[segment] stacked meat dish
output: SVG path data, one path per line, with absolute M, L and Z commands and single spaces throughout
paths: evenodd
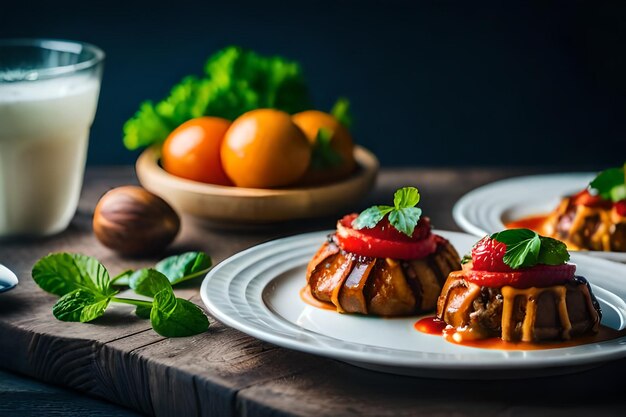
M 626 252 L 626 201 L 614 202 L 597 195 L 591 195 L 587 189 L 577 194 L 563 198 L 558 206 L 548 217 L 543 226 L 544 232 L 548 235 L 566 241 L 569 247 L 573 249 L 583 249 L 599 251 L 605 251 Z
M 504 341 L 517 342 L 539 342 L 551 340 L 568 340 L 574 337 L 598 331 L 601 315 L 601 310 L 586 279 L 575 275 L 575 265 L 564 262 L 549 265 L 538 263 L 532 266 L 514 269 L 502 262 L 507 249 L 505 244 L 487 236 L 476 244 L 472 250 L 472 260 L 464 264 L 462 270 L 451 273 L 443 289 L 437 305 L 437 317 L 456 330 L 454 337 L 458 341 L 499 337 Z
M 332 304 L 340 313 L 356 313 L 392 317 L 428 312 L 434 310 L 441 289 L 449 274 L 461 266 L 458 253 L 446 239 L 432 232 L 430 222 L 416 206 L 421 196 L 415 187 L 405 187 L 394 192 L 394 206 L 376 205 L 365 210 L 360 214 L 349 214 L 338 221 L 336 230 L 319 249 L 307 267 L 307 287 L 313 297 L 319 301 Z
M 601 310 L 586 279 L 575 274 L 576 266 L 570 263 L 566 245 L 561 241 L 540 235 L 530 229 L 510 229 L 485 237 L 474 245 L 471 251 L 461 262 L 455 249 L 448 240 L 432 232 L 429 218 L 420 216 L 422 211 L 413 206 L 420 199 L 416 189 L 403 189 L 396 192 L 395 207 L 375 206 L 361 213 L 348 215 L 338 221 L 336 231 L 328 236 L 306 268 L 307 288 L 312 297 L 341 313 L 356 313 L 391 317 L 411 315 L 436 311 L 437 318 L 455 342 L 492 338 L 499 338 L 506 342 L 526 342 L 563 341 L 582 335 L 597 333 L 600 324 Z M 411 204 L 403 206 L 402 194 Z
M 374 228 L 361 230 L 353 229 L 352 223 L 358 215 L 354 214 L 345 217 L 338 222 L 337 231 L 328 238 L 309 263 L 307 270 L 307 282 L 313 297 L 322 302 L 332 303 L 339 312 L 368 314 L 384 316 L 400 316 L 432 311 L 445 281 L 449 273 L 460 268 L 459 255 L 449 242 L 442 237 L 432 233 L 429 219 L 422 216 L 411 236 L 404 235 L 389 224 L 388 220 L 384 220 Z

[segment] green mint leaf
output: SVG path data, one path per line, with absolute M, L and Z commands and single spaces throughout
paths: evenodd
M 512 229 L 492 234 L 491 238 L 496 240 L 505 244 L 507 248 L 503 259 L 504 263 L 514 269 L 529 267 L 539 264 L 552 265 L 561 265 L 565 263 L 569 260 L 569 254 L 565 244 L 555 239 L 540 236 L 534 231 L 527 229 Z
M 622 184 L 615 186 L 611 189 L 610 194 L 610 198 L 613 202 L 617 202 L 622 200 L 626 200 L 626 184 Z
M 166 276 L 154 269 L 142 269 L 137 271 L 131 276 L 129 284 L 132 289 L 138 294 L 149 297 L 153 297 L 160 291 L 165 290 L 172 292 L 171 284 Z
M 113 278 L 110 280 L 111 285 L 120 286 L 128 286 L 130 278 L 135 271 L 133 270 L 126 270 L 117 275 Z
M 156 264 L 155 269 L 165 275 L 173 286 L 179 283 L 204 275 L 209 270 L 212 265 L 212 259 L 205 252 L 195 252 L 191 251 L 178 255 L 171 256 L 160 261 Z M 110 281 L 112 285 L 120 286 L 129 285 L 133 275 L 140 271 L 128 270 L 119 274 Z
M 32 272 L 32 276 L 35 282 L 44 290 L 57 295 L 62 296 L 78 289 L 82 289 L 97 294 L 104 296 L 111 296 L 117 292 L 111 288 L 109 274 L 102 264 L 94 258 L 80 254 L 66 253 L 55 253 L 42 258 L 33 266 Z
M 331 109 L 330 114 L 334 116 L 342 125 L 348 129 L 351 129 L 353 121 L 352 116 L 350 112 L 350 103 L 348 99 L 344 97 L 339 97 Z
M 393 207 L 380 205 L 382 206 L 373 206 L 361 212 L 359 216 L 353 221 L 352 226 L 354 229 L 359 230 L 365 228 L 373 228 L 383 219 L 385 215 L 393 210 Z
M 358 230 L 364 228 L 373 228 L 383 219 L 385 215 L 388 215 L 390 223 L 394 228 L 410 237 L 413 233 L 422 213 L 421 209 L 415 207 L 420 200 L 420 196 L 418 190 L 413 187 L 405 187 L 397 190 L 394 194 L 394 206 L 384 206 L 386 205 L 373 206 L 363 211 L 353 222 L 352 227 Z
M 394 197 L 394 203 L 395 209 L 400 209 L 404 208 L 413 207 L 417 205 L 420 200 L 420 196 L 417 188 L 413 187 L 403 187 L 395 192 Z
M 166 290 L 162 290 L 155 295 L 150 318 L 153 329 L 159 334 L 165 337 L 182 337 L 189 336 L 201 333 L 207 330 L 209 326 L 209 322 L 207 317 L 199 307 L 189 301 L 175 297 L 173 293 Z
M 491 235 L 491 238 L 505 244 L 507 249 L 503 258 L 504 263 L 514 269 L 536 265 L 538 259 L 541 243 L 539 236 L 536 232 L 528 229 L 510 229 Z
M 84 289 L 78 289 L 66 294 L 57 301 L 53 307 L 53 315 L 58 319 L 62 321 L 79 322 L 89 322 L 103 315 L 110 301 L 110 297 L 103 297 Z
M 139 317 L 143 319 L 150 319 L 152 309 L 151 307 L 143 306 L 137 306 L 135 310 L 135 314 Z
M 343 160 L 342 156 L 331 146 L 332 138 L 334 133 L 330 130 L 325 128 L 319 128 L 316 139 L 312 149 L 311 160 L 311 167 L 314 169 L 325 169 L 340 165 Z
M 619 190 L 616 191 L 616 195 L 614 196 L 612 190 L 615 188 L 623 188 L 625 184 L 625 167 L 620 167 L 618 168 L 610 168 L 598 174 L 594 180 L 589 185 L 590 188 L 596 190 L 601 197 L 615 202 L 621 199 L 614 199 L 614 197 L 618 198 L 625 194 L 626 190 L 623 191 Z
M 399 231 L 405 234 L 410 237 L 413 233 L 422 212 L 420 208 L 414 207 L 408 207 L 400 209 L 395 209 L 389 213 L 389 220 L 391 225 Z
M 174 285 L 205 274 L 212 265 L 212 261 L 210 257 L 203 252 L 187 252 L 182 254 L 168 257 L 162 260 L 156 264 L 155 269 L 167 277 L 171 284 Z
M 461 265 L 467 264 L 468 263 L 472 261 L 472 258 L 471 253 L 468 253 L 463 256 L 461 260 Z
M 567 262 L 570 258 L 569 252 L 567 250 L 567 246 L 561 241 L 552 238 L 540 236 L 541 248 L 539 253 L 537 262 L 538 264 L 553 265 L 561 265 Z

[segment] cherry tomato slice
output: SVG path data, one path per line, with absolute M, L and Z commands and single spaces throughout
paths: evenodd
M 606 200 L 599 196 L 595 196 L 590 194 L 588 190 L 583 190 L 573 196 L 572 197 L 572 205 L 581 205 L 589 207 L 594 207 L 611 208 L 613 202 Z
M 430 234 L 427 237 L 417 240 L 412 237 L 405 236 L 405 238 L 393 239 L 394 233 L 388 230 L 377 230 L 377 228 L 369 229 L 356 230 L 352 228 L 351 223 L 357 215 L 349 215 L 338 221 L 337 226 L 337 231 L 335 237 L 338 244 L 343 250 L 363 256 L 382 258 L 389 258 L 406 260 L 423 258 L 431 254 L 436 250 L 437 242 L 436 235 Z
M 503 272 L 481 271 L 472 269 L 471 263 L 464 264 L 465 275 L 466 279 L 471 282 L 478 285 L 488 287 L 496 287 L 511 286 L 515 288 L 521 289 L 533 287 L 545 287 L 562 284 L 572 279 L 574 275 L 576 268 L 575 264 L 553 265 L 537 265 L 532 267 L 515 270 L 511 272 Z
M 622 200 L 615 203 L 614 202 L 614 207 L 618 215 L 622 217 L 626 217 L 626 200 Z

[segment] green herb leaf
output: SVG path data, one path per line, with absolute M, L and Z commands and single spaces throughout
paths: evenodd
M 498 233 L 492 234 L 491 238 L 505 244 L 507 249 L 503 258 L 504 263 L 514 269 L 529 267 L 539 264 L 554 265 L 560 265 L 566 263 L 569 259 L 569 255 L 565 244 L 555 239 L 540 236 L 534 231 L 527 229 L 510 229 Z
M 66 294 L 57 301 L 53 307 L 53 315 L 58 319 L 62 321 L 79 322 L 89 322 L 103 315 L 110 301 L 110 297 L 102 297 L 90 291 L 82 289 L 78 289 Z
M 569 260 L 570 256 L 566 245 L 561 241 L 548 237 L 540 236 L 541 246 L 537 262 L 538 264 L 553 265 L 561 265 Z
M 611 168 L 601 172 L 589 185 L 590 188 L 596 190 L 601 197 L 615 202 L 626 199 L 626 186 L 625 173 L 626 165 L 625 167 Z
M 155 269 L 165 275 L 172 285 L 174 285 L 205 274 L 209 270 L 212 265 L 212 261 L 210 257 L 203 252 L 187 252 L 182 254 L 168 257 L 162 260 L 156 264 Z
M 514 269 L 536 265 L 538 259 L 541 243 L 539 236 L 536 232 L 528 229 L 510 229 L 491 235 L 491 238 L 505 244 L 507 249 L 503 258 L 504 263 Z
M 164 140 L 174 128 L 168 122 L 165 117 L 159 115 L 151 101 L 145 101 L 140 104 L 139 109 L 132 118 L 125 122 L 123 126 L 123 142 L 126 148 L 132 150 L 147 146 Z
M 613 187 L 610 192 L 610 198 L 613 202 L 617 202 L 622 200 L 626 200 L 626 184 L 621 184 Z
M 184 299 L 176 298 L 171 291 L 163 290 L 154 295 L 153 307 L 150 315 L 151 323 L 154 330 L 159 334 L 166 337 L 180 337 L 189 336 L 201 333 L 207 330 L 209 326 L 208 319 L 201 309 L 194 304 Z
M 399 231 L 409 236 L 413 236 L 412 235 L 421 215 L 422 211 L 420 208 L 414 207 L 407 207 L 399 209 L 395 209 L 389 213 L 389 220 L 391 225 Z
M 344 97 L 339 97 L 333 106 L 330 112 L 342 125 L 348 129 L 351 129 L 353 121 L 352 116 L 350 112 L 350 103 L 348 99 Z
M 155 269 L 165 275 L 172 285 L 178 284 L 201 276 L 207 273 L 212 265 L 212 260 L 206 253 L 192 251 L 168 257 L 162 260 L 156 264 Z M 128 270 L 121 273 L 111 280 L 112 285 L 117 285 L 121 286 L 130 284 L 133 275 L 140 271 Z
M 420 200 L 420 196 L 418 190 L 413 187 L 404 187 L 394 192 L 394 205 L 397 210 L 404 208 L 414 207 L 418 204 Z
M 129 284 L 132 289 L 138 294 L 149 297 L 154 297 L 159 291 L 166 290 L 172 292 L 171 284 L 166 276 L 154 269 L 142 269 L 137 271 L 131 276 Z
M 468 253 L 463 256 L 461 260 L 461 265 L 467 264 L 468 263 L 472 261 L 472 258 L 471 253 Z
M 365 228 L 372 228 L 376 226 L 384 217 L 387 213 L 391 212 L 395 208 L 388 206 L 382 206 L 373 206 L 363 211 L 352 223 L 352 227 L 358 230 Z
M 151 307 L 143 306 L 137 306 L 135 310 L 135 314 L 139 317 L 143 319 L 150 319 L 152 309 Z
M 128 286 L 130 278 L 135 271 L 133 270 L 127 270 L 122 272 L 110 280 L 111 285 L 120 286 Z
M 312 149 L 311 160 L 311 168 L 316 169 L 325 169 L 340 165 L 343 160 L 342 156 L 331 146 L 332 138 L 334 133 L 330 130 L 325 128 L 319 128 L 316 139 Z
M 65 253 L 52 254 L 40 259 L 34 266 L 32 272 L 32 276 L 35 282 L 44 290 L 57 295 L 62 296 L 78 289 L 82 289 L 92 293 L 101 295 L 105 297 L 114 295 L 117 292 L 111 288 L 109 274 L 102 264 L 95 259 L 91 257 L 79 254 Z
M 399 231 L 411 237 L 423 211 L 415 206 L 419 202 L 420 198 L 418 190 L 413 187 L 405 187 L 396 191 L 394 195 L 394 207 L 382 205 L 370 207 L 362 212 L 352 223 L 353 228 L 359 230 L 365 228 L 373 228 L 388 214 L 390 224 Z

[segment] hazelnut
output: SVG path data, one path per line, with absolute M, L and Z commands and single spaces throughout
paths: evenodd
M 98 240 L 104 245 L 124 255 L 144 255 L 156 253 L 164 249 L 176 236 L 180 227 L 180 218 L 168 203 L 160 197 L 138 186 L 121 186 L 108 191 L 99 201 L 95 209 L 93 220 L 93 229 Z

